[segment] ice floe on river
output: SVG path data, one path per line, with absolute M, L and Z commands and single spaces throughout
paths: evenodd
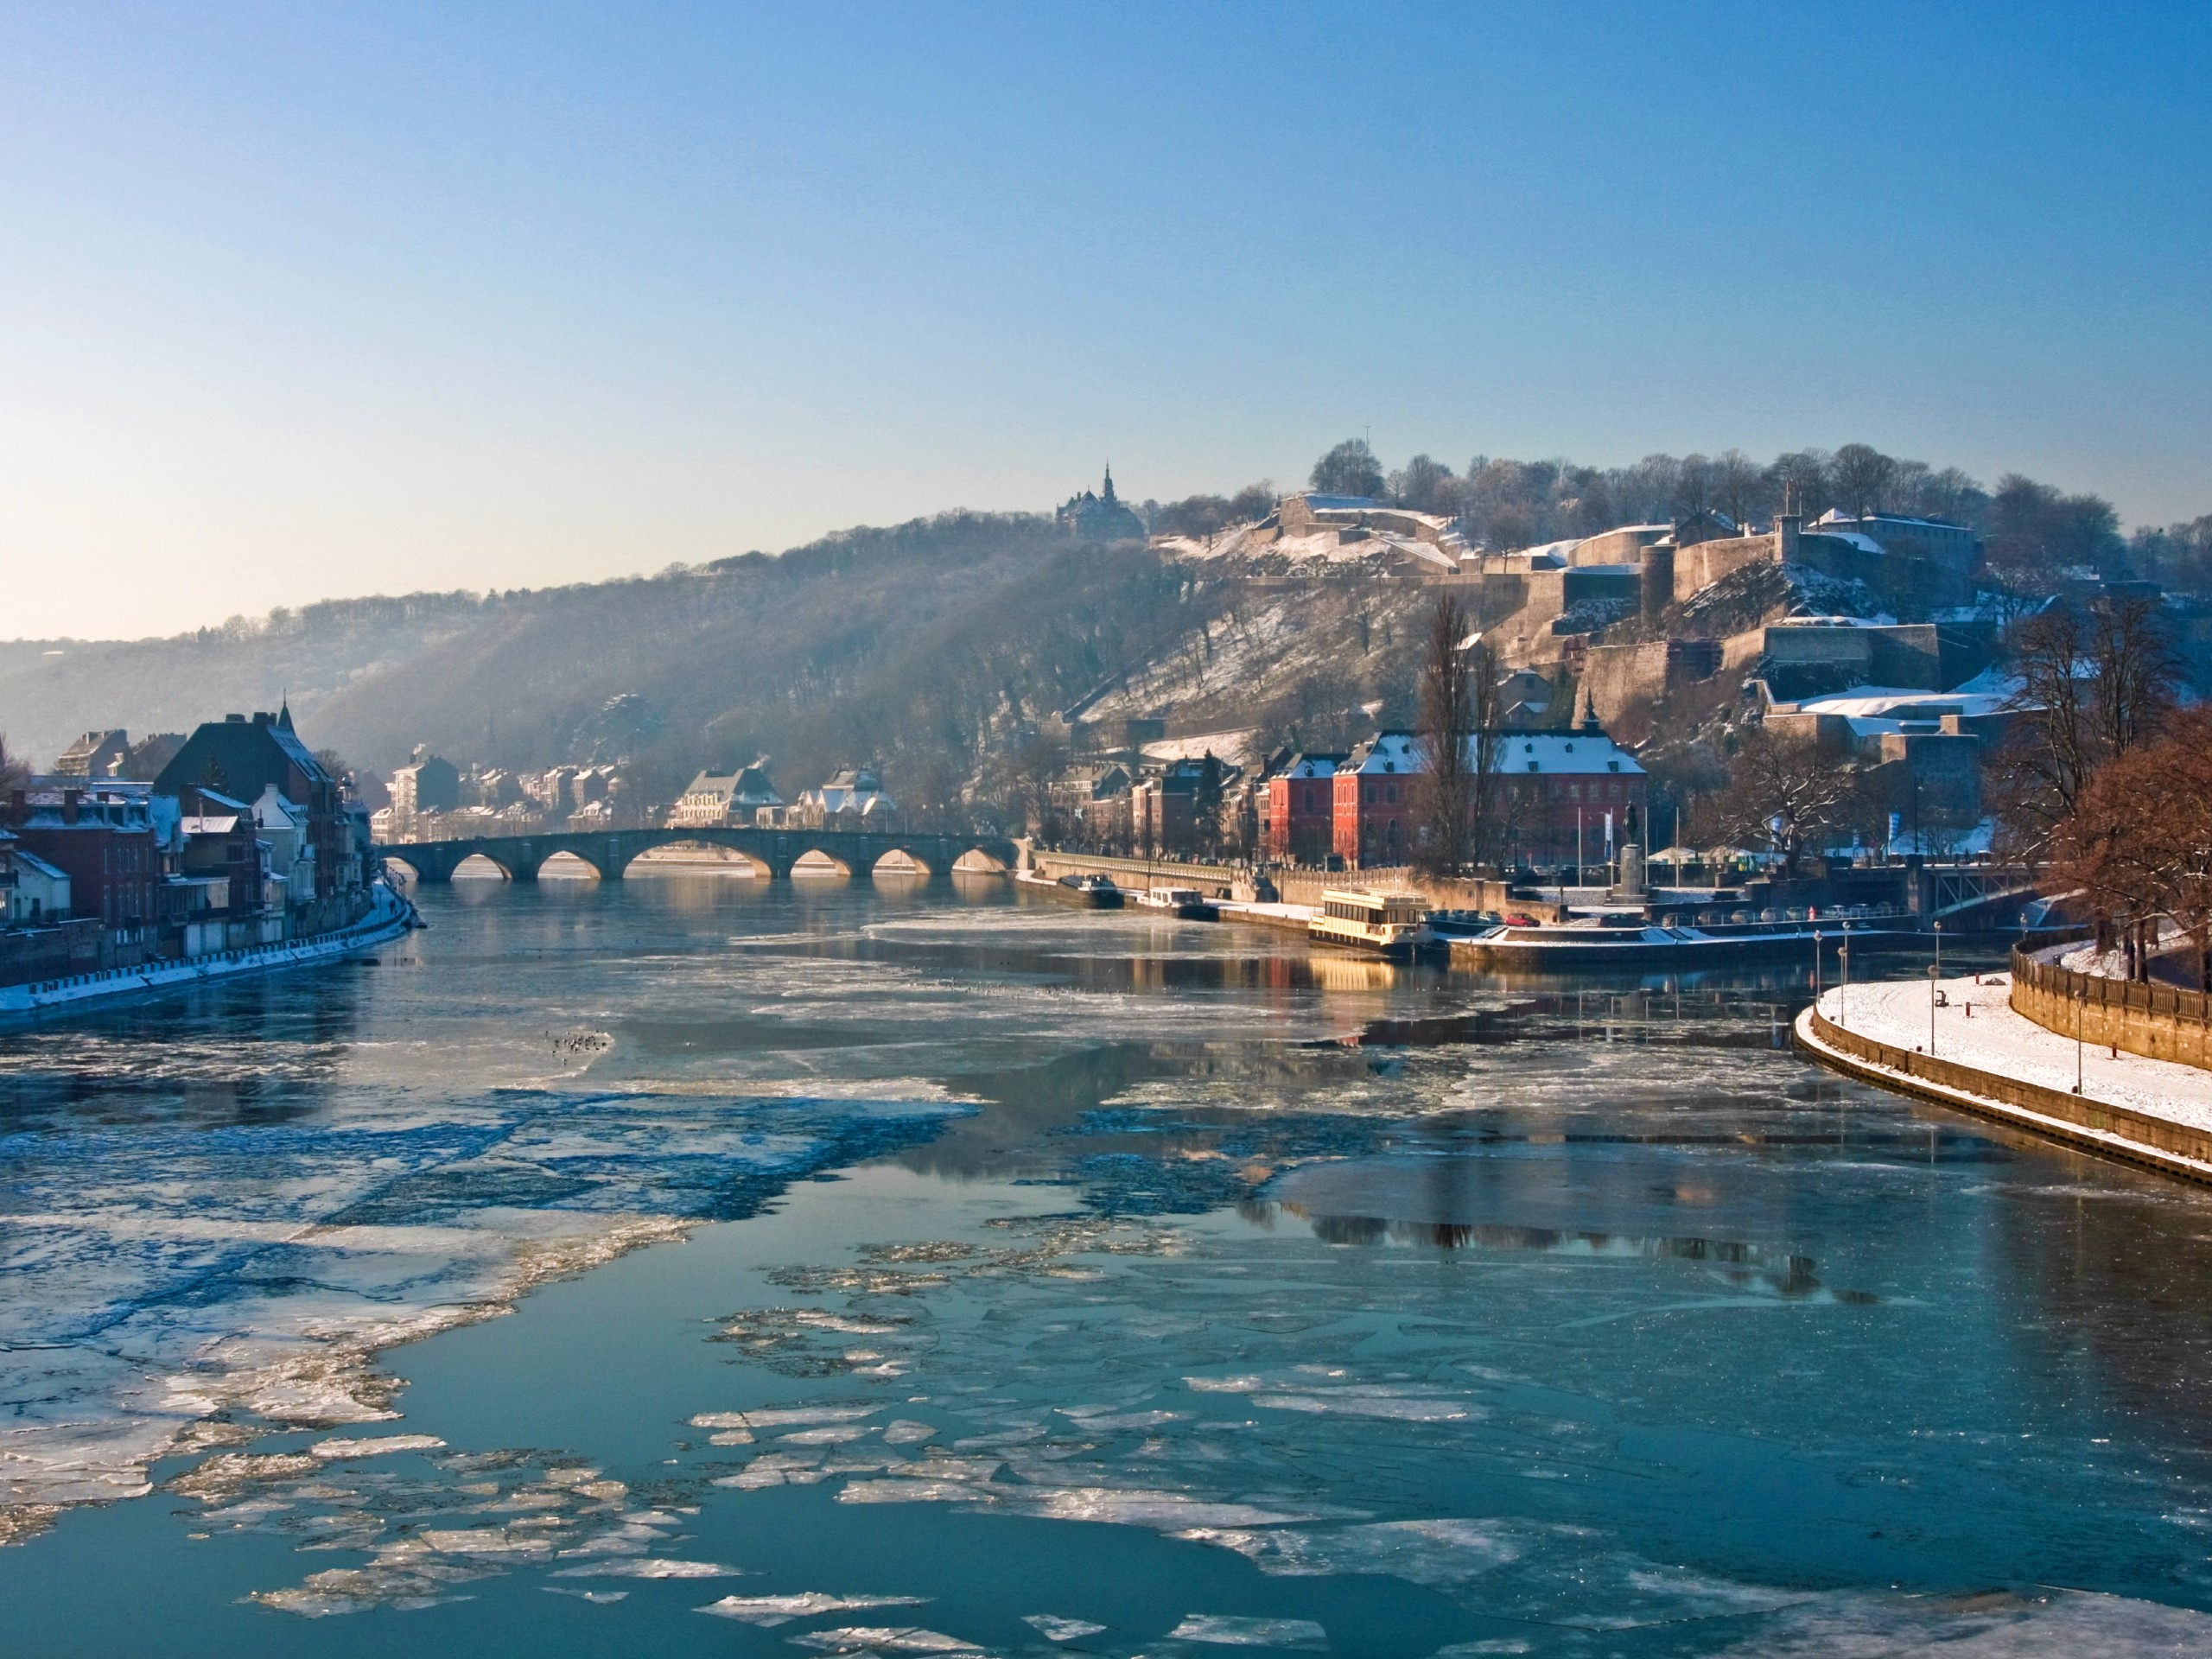
M 0 1311 L 0 1539 L 41 1523 L 56 1505 L 143 1495 L 156 1457 L 246 1436 L 251 1423 L 332 1427 L 391 1419 L 391 1382 L 372 1363 L 376 1351 L 499 1310 L 535 1285 L 680 1235 L 696 1220 L 746 1215 L 794 1179 L 906 1145 L 968 1109 L 934 1088 L 906 1099 L 844 1089 L 811 1096 L 790 1085 L 753 1096 L 501 1089 L 459 1101 L 435 1118 L 413 1109 L 336 1124 L 278 1121 L 216 1128 L 133 1125 L 15 1135 L 0 1141 L 0 1268 L 11 1289 Z M 359 1456 L 397 1447 L 364 1440 L 326 1442 Z

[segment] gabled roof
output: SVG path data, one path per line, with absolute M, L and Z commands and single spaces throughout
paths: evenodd
M 188 785 L 214 784 L 226 791 L 257 793 L 262 785 L 283 781 L 286 767 L 296 771 L 308 785 L 332 783 L 327 774 L 294 732 L 287 709 L 276 714 L 232 715 L 221 721 L 207 721 L 198 727 L 156 779 L 156 792 L 174 795 Z
M 1303 753 L 1291 758 L 1273 775 L 1294 779 L 1331 779 L 1348 757 L 1344 753 Z

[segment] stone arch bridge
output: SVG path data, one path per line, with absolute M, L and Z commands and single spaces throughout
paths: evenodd
M 817 853 L 845 874 L 868 874 L 888 854 L 901 853 L 926 875 L 948 876 L 957 861 L 972 852 L 1001 874 L 1015 868 L 1020 850 L 1013 841 L 1002 836 L 742 828 L 683 828 L 546 833 L 516 836 L 483 836 L 378 846 L 377 854 L 412 870 L 421 883 L 446 883 L 471 856 L 482 856 L 512 881 L 533 881 L 547 860 L 565 853 L 589 866 L 602 880 L 620 880 L 631 861 L 652 849 L 680 844 L 702 844 L 735 850 L 770 878 L 788 878 L 800 858 Z

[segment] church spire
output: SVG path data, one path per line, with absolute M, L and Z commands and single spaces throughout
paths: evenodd
M 1109 460 L 1105 466 L 1103 495 L 1102 499 L 1105 502 L 1110 504 L 1116 501 L 1114 483 L 1112 478 Z
M 1572 728 L 1579 734 L 1602 735 L 1602 728 L 1596 711 L 1591 689 L 1586 683 L 1580 689 L 1580 704 Z

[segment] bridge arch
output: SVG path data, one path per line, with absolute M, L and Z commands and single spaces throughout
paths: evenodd
M 597 880 L 605 879 L 605 873 L 601 865 L 582 852 L 569 847 L 556 847 L 549 850 L 538 864 L 536 872 L 537 879 L 569 880 L 588 879 Z
M 498 879 L 511 882 L 518 879 L 515 868 L 482 850 L 472 850 L 461 856 L 451 869 L 448 880 L 483 880 Z M 535 879 L 533 869 L 527 879 Z
M 875 859 L 869 870 L 872 876 L 902 880 L 929 880 L 935 873 L 928 861 L 912 848 L 893 847 L 886 850 Z
M 774 874 L 771 864 L 750 851 L 711 837 L 711 833 L 690 832 L 671 835 L 627 854 L 621 870 L 625 879 L 643 874 L 711 874 L 767 880 Z M 671 852 L 691 856 L 663 857 Z
M 572 855 L 607 882 L 619 880 L 639 855 L 673 843 L 703 843 L 742 857 L 758 875 L 772 876 L 871 874 L 893 852 L 905 855 L 925 880 L 963 874 L 1004 874 L 1018 856 L 1015 844 L 1000 836 L 826 829 L 811 830 L 735 825 L 537 834 L 381 845 L 375 850 L 406 868 L 423 884 L 442 883 L 454 878 L 498 874 L 512 881 L 534 882 L 541 872 L 556 878 L 575 866 L 550 862 L 558 853 Z

